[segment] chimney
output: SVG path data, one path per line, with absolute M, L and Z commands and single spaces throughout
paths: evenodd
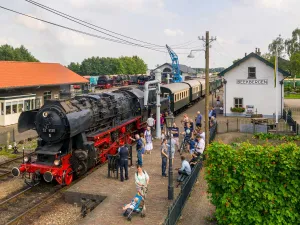
M 258 51 L 257 53 L 260 57 L 261 55 L 260 48 L 258 48 Z
M 247 55 L 247 53 L 245 53 L 245 58 Z
M 255 52 L 257 55 L 257 48 L 255 48 Z

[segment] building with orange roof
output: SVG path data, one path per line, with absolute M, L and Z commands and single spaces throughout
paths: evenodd
M 4 61 L 0 61 L 0 126 L 5 126 L 18 123 L 19 114 L 23 111 L 38 109 L 43 105 L 46 100 L 53 99 L 60 99 L 61 89 L 66 92 L 70 92 L 70 85 L 79 85 L 88 84 L 88 80 L 77 74 L 60 64 L 56 63 L 25 62 Z

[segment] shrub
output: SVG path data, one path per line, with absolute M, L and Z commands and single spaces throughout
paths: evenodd
M 284 135 L 269 133 L 256 133 L 255 135 L 254 133 L 254 138 L 256 138 L 262 140 L 274 139 L 275 140 L 281 140 L 289 142 L 294 141 L 298 141 L 300 140 L 300 136 L 299 135 L 287 136 L 289 135 Z
M 258 145 L 254 146 L 248 143 L 243 143 L 233 146 L 215 142 L 208 147 L 207 152 L 206 179 L 208 183 L 208 191 L 211 195 L 211 201 L 216 207 L 216 217 L 219 224 L 245 225 L 260 224 L 272 225 L 287 224 L 299 224 L 300 218 L 300 193 L 299 189 L 300 185 L 299 167 L 300 163 L 300 149 L 293 143 L 284 144 L 276 146 L 268 145 L 260 146 Z
M 237 112 L 241 113 L 245 112 L 245 108 L 243 107 L 239 108 L 241 107 L 231 107 L 230 110 L 231 108 L 231 112 Z

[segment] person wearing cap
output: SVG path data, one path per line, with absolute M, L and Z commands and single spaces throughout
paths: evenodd
M 128 156 L 129 152 L 127 146 L 126 148 L 125 144 L 123 140 L 120 140 L 119 142 L 120 148 L 119 146 L 118 152 L 120 157 L 119 162 L 120 170 L 120 174 L 121 182 L 125 181 L 124 180 L 123 168 L 125 171 L 125 179 L 127 180 L 129 179 L 128 174 Z

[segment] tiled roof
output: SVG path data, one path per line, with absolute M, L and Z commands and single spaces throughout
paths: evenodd
M 60 64 L 56 63 L 50 63 L 28 62 L 0 61 L 0 88 L 14 88 L 21 87 L 44 86 L 70 84 L 88 83 L 88 80 L 77 74 L 65 67 Z

